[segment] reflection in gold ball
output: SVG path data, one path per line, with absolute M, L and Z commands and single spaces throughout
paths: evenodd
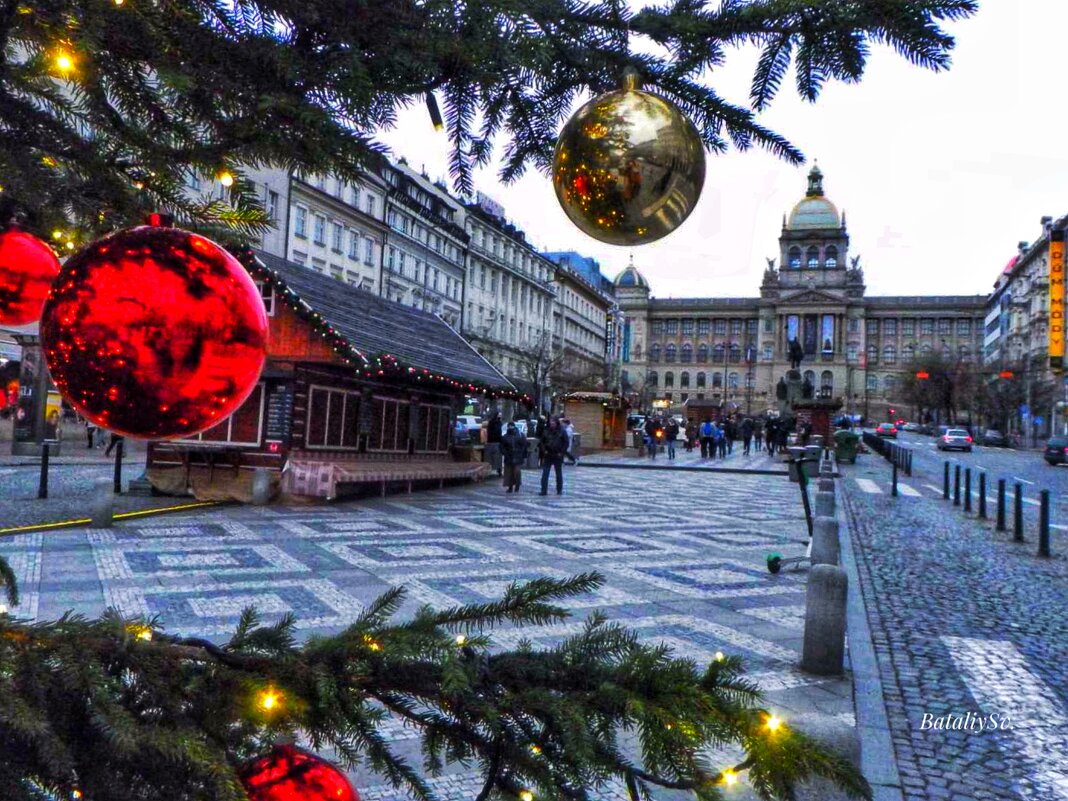
M 599 96 L 580 108 L 562 129 L 554 155 L 553 177 L 556 194 L 566 214 L 579 229 L 602 242 L 618 245 L 634 245 L 652 242 L 672 232 L 687 218 L 697 203 L 704 182 L 705 160 L 703 145 L 694 124 L 669 100 L 631 86 Z

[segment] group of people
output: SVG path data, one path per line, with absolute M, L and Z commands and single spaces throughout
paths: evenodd
M 645 421 L 643 439 L 648 457 L 654 460 L 661 447 L 666 451 L 668 459 L 675 459 L 677 443 L 681 439 L 687 453 L 699 447 L 703 459 L 727 458 L 732 453 L 735 442 L 741 440 L 744 456 L 750 456 L 754 452 L 766 452 L 770 455 L 786 452 L 791 426 L 785 421 L 772 418 L 761 419 L 730 417 L 716 422 L 707 416 L 700 424 L 693 420 L 687 421 L 683 428 L 675 418 L 655 415 Z M 807 430 L 803 425 L 797 434 L 806 440 Z
M 494 413 L 487 424 L 486 459 L 503 481 L 507 493 L 518 492 L 521 486 L 522 472 L 529 454 L 528 434 L 520 430 L 515 421 L 508 422 L 504 428 L 499 413 Z M 563 465 L 566 460 L 573 465 L 579 460 L 574 454 L 575 429 L 569 418 L 557 417 L 540 417 L 534 432 L 529 432 L 537 442 L 539 463 L 542 470 L 540 495 L 547 496 L 550 473 L 555 472 L 556 494 L 563 494 Z

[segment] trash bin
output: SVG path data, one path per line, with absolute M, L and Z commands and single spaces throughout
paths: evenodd
M 834 433 L 836 459 L 839 463 L 844 462 L 855 463 L 858 450 L 858 446 L 860 438 L 857 434 L 850 430 L 839 430 Z

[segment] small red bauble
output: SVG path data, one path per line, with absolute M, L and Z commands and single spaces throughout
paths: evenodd
M 278 745 L 267 755 L 250 762 L 241 772 L 241 781 L 250 801 L 359 801 L 359 796 L 345 775 L 336 767 L 316 755 L 292 745 Z
M 40 318 L 42 308 L 53 281 L 60 270 L 60 263 L 51 248 L 39 239 L 16 228 L 10 228 L 0 234 L 0 324 L 20 326 L 35 322 Z
M 104 428 L 134 438 L 167 439 L 191 436 L 224 420 L 242 404 L 258 381 L 266 355 L 268 322 L 260 292 L 242 265 L 222 247 L 201 236 L 177 229 L 145 226 L 118 232 L 87 247 L 64 264 L 44 306 L 39 332 L 51 376 L 61 393 L 81 415 Z

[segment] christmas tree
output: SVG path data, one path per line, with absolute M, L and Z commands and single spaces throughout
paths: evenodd
M 168 208 L 186 225 L 223 224 L 246 234 L 268 223 L 242 170 L 265 164 L 354 178 L 381 155 L 372 137 L 405 103 L 422 102 L 448 132 L 456 187 L 468 192 L 474 167 L 493 161 L 495 143 L 503 142 L 501 177 L 512 180 L 529 165 L 547 170 L 559 124 L 580 97 L 614 87 L 627 66 L 690 115 L 709 150 L 758 145 L 796 163 L 803 154 L 754 116 L 771 101 L 793 64 L 800 94 L 814 101 L 827 80 L 860 80 L 873 42 L 888 44 L 914 63 L 933 69 L 947 68 L 953 40 L 939 25 L 975 12 L 975 0 L 725 0 L 717 4 L 688 0 L 633 11 L 624 0 L 488 0 L 470 4 L 447 0 L 35 0 L 0 2 L 0 214 L 23 214 L 37 232 L 60 230 L 74 244 L 139 220 L 145 210 Z M 858 798 L 871 792 L 855 768 L 764 710 L 737 657 L 727 656 L 702 667 L 593 614 L 583 632 L 548 650 L 492 648 L 493 626 L 549 623 L 567 617 L 559 602 L 600 586 L 600 575 L 515 585 L 495 604 L 431 611 L 394 621 L 404 590 L 389 591 L 340 634 L 297 643 L 291 618 L 263 627 L 250 610 L 227 644 L 170 636 L 154 621 L 65 619 L 27 624 L 0 612 L 0 797 L 16 799 L 245 799 L 241 768 L 281 738 L 297 736 L 351 764 L 361 759 L 418 797 L 431 797 L 424 776 L 457 761 L 479 766 L 486 782 L 479 798 L 587 799 L 610 781 L 622 782 L 633 800 L 667 787 L 713 800 L 743 772 L 762 798 L 790 798 L 798 781 L 822 775 Z M 708 83 L 730 49 L 747 44 L 761 48 L 747 109 L 727 102 Z M 417 727 L 425 750 L 421 770 L 394 754 L 378 728 L 387 714 Z M 193 174 L 215 178 L 228 190 L 225 198 L 199 197 L 187 187 Z M 709 746 L 740 744 L 747 756 L 735 765 L 708 764 Z M 0 580 L 13 604 L 18 591 L 9 566 L 0 557 Z M 632 51 L 638 37 L 657 46 Z

